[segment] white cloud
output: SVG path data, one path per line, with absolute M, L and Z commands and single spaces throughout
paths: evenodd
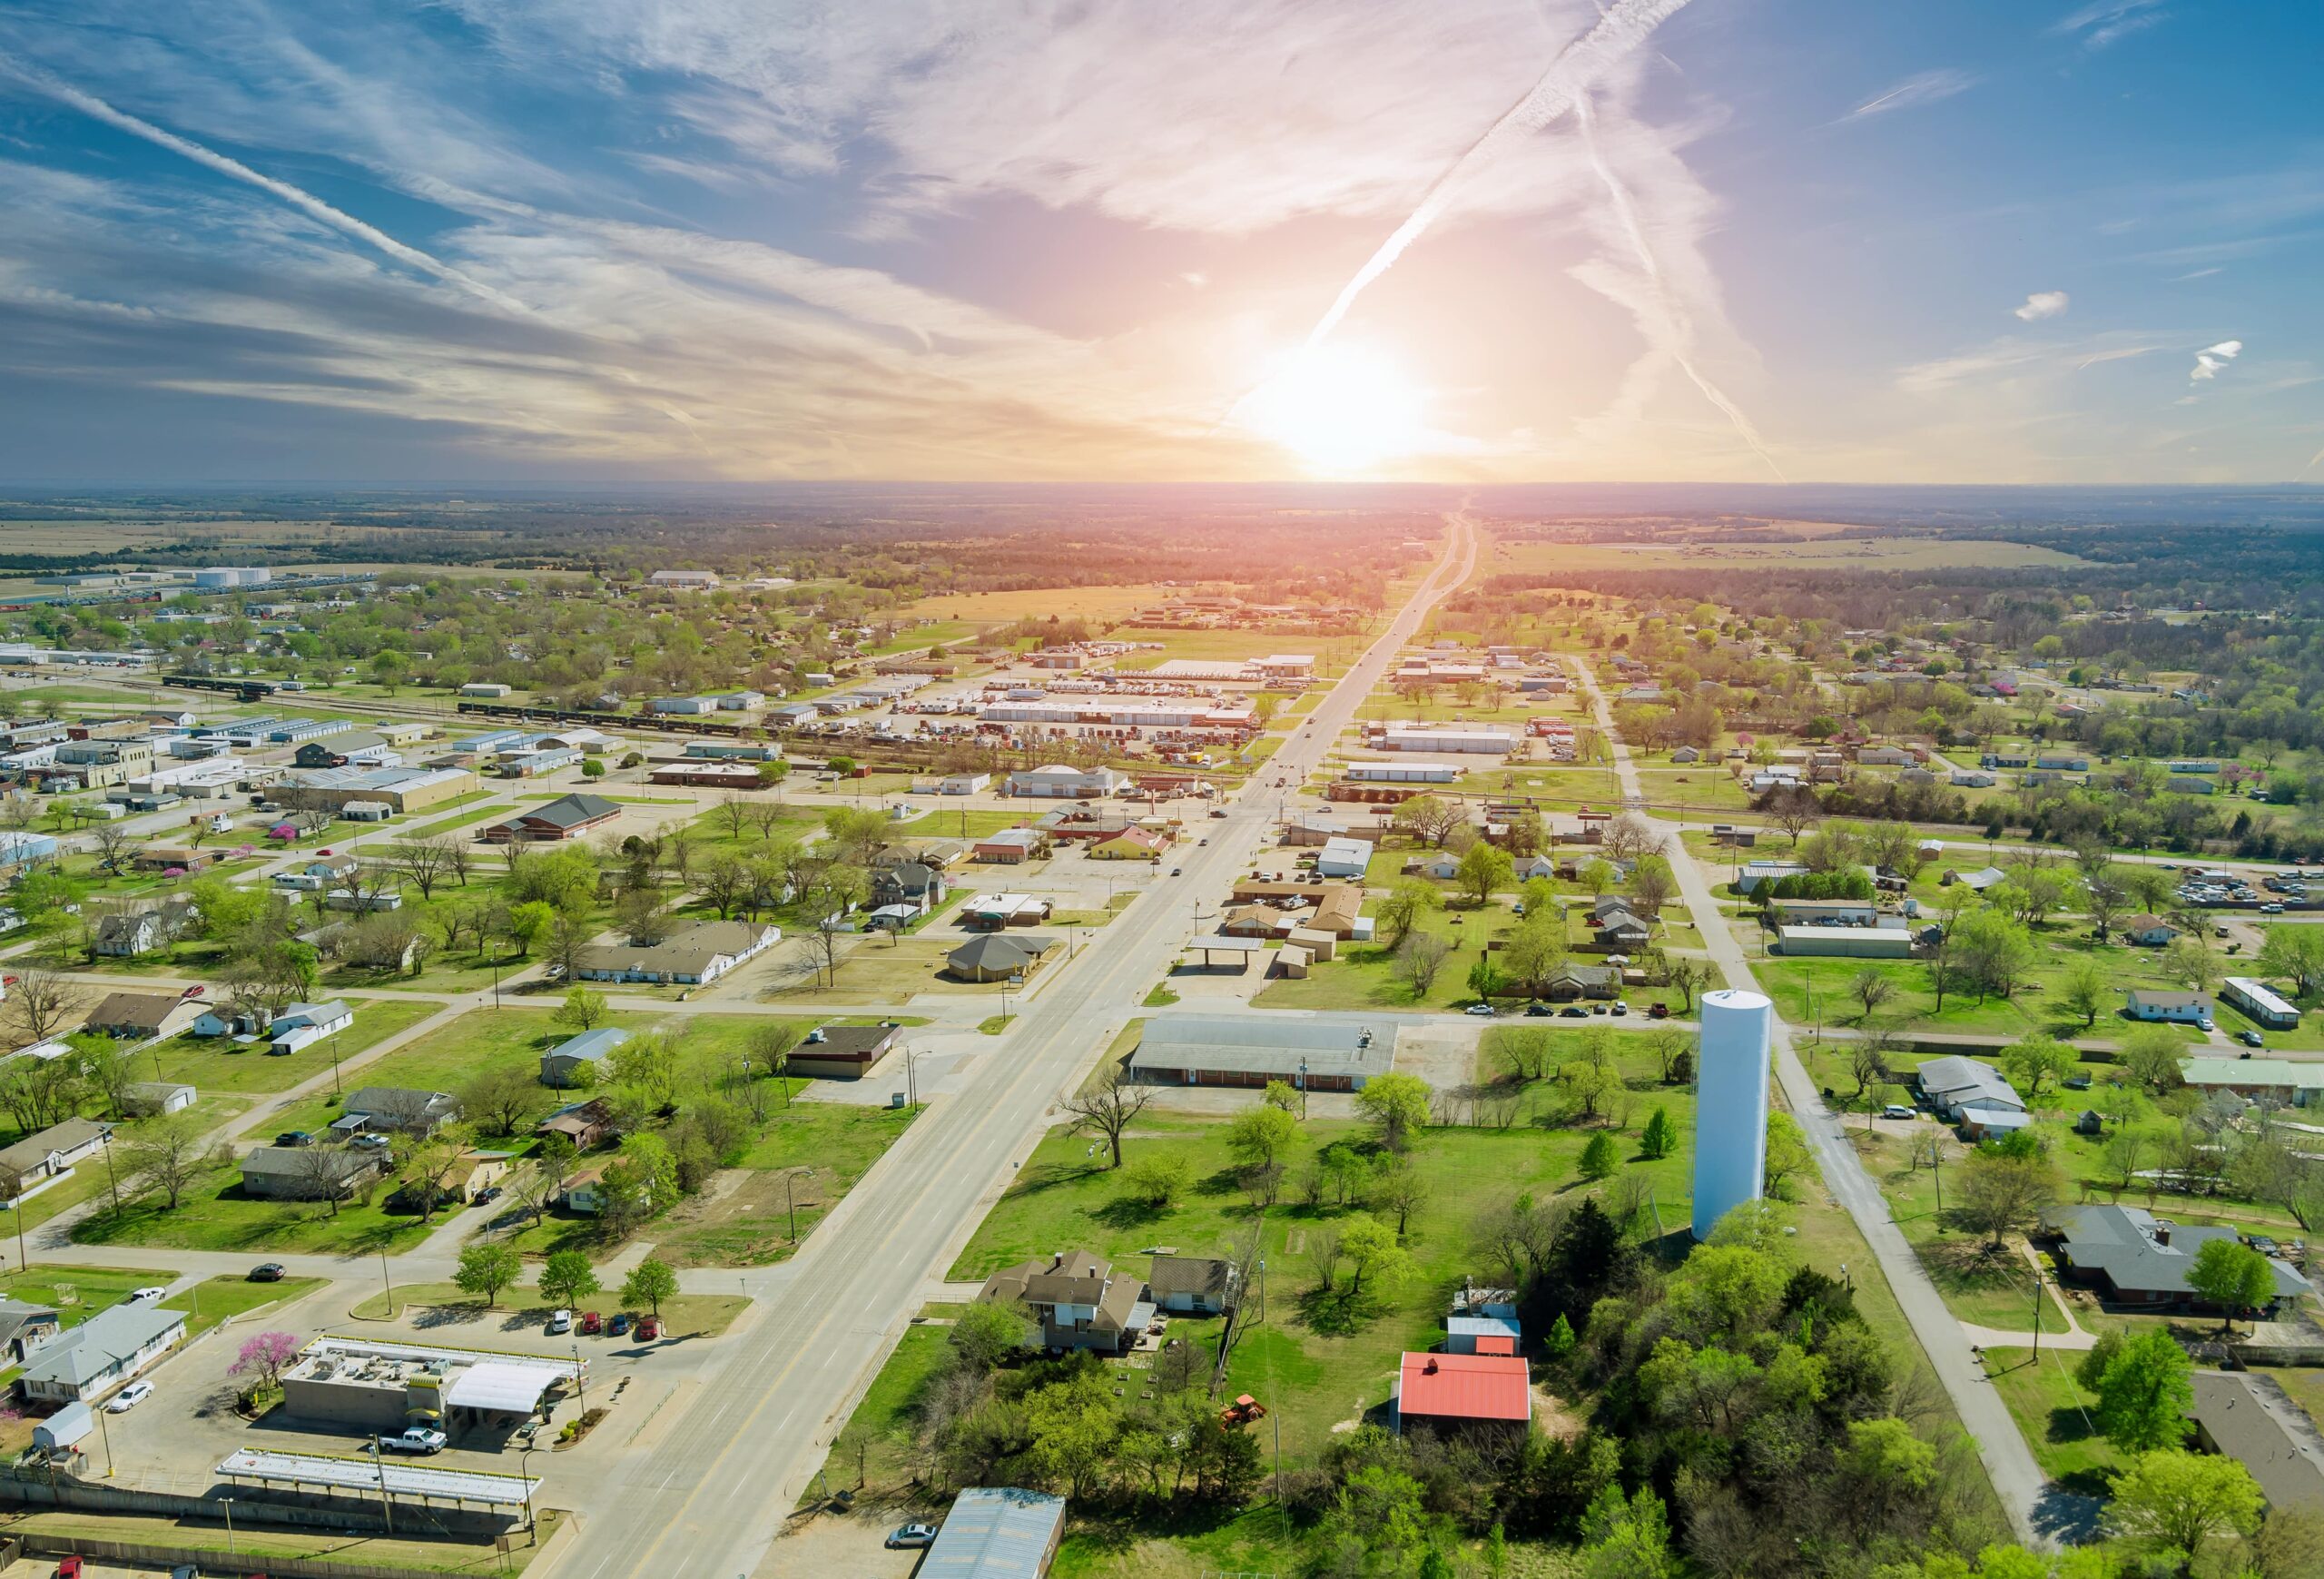
M 1924 72 L 1903 80 L 1851 110 L 1846 118 L 1851 119 L 1885 113 L 1935 103 L 1957 95 L 1974 86 L 1977 79 L 1957 69 L 1943 68 Z
M 2216 343 L 2198 352 L 2190 376 L 2192 382 L 2212 381 L 2245 349 L 2240 340 L 2226 340 Z
M 2067 291 L 2056 291 L 2034 292 L 2029 294 L 2023 304 L 2013 311 L 2015 317 L 2028 322 L 2043 321 L 2062 316 L 2067 311 L 2070 300 Z
M 2170 15 L 2162 7 L 2165 0 L 2093 0 L 2063 18 L 2049 30 L 2054 35 L 2078 37 L 2084 47 L 2093 51 L 2102 49 L 2123 37 L 2160 24 Z

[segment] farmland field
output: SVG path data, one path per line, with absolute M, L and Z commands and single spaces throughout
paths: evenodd
M 1866 571 L 1915 571 L 1949 568 L 2076 568 L 2088 562 L 2053 549 L 1997 540 L 1889 537 L 1796 543 L 1753 542 L 1581 544 L 1531 540 L 1497 541 L 1479 561 L 1476 576 L 1663 569 L 1817 569 Z

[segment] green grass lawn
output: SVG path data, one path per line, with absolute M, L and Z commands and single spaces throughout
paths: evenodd
M 355 1057 L 438 1012 L 435 1004 L 387 1000 L 360 1000 L 353 1002 L 354 1021 L 346 1030 L 290 1054 L 277 1056 L 266 1051 L 263 1044 L 240 1046 L 229 1039 L 179 1036 L 156 1045 L 140 1057 L 140 1078 L 150 1061 L 153 1079 L 190 1084 L 203 1092 L 223 1091 L 263 1095 L 287 1090 Z M 357 1077 L 360 1083 L 374 1083 L 368 1075 Z
M 503 804 L 478 809 L 475 807 L 453 815 L 442 817 L 405 830 L 400 836 L 404 842 L 412 842 L 469 828 L 490 820 L 515 814 L 512 806 Z M 428 808 L 430 813 L 442 811 L 445 807 L 470 801 L 470 795 Z M 488 796 L 492 791 L 471 792 L 471 795 L 479 799 Z
M 678 1267 L 740 1267 L 766 1265 L 786 1259 L 796 1248 L 792 1238 L 794 1213 L 797 1239 L 802 1242 L 902 1133 L 915 1116 L 910 1110 L 797 1100 L 777 1108 L 743 1160 L 743 1179 L 729 1192 L 686 1200 L 645 1232 L 655 1240 L 657 1255 Z M 812 1082 L 791 1081 L 794 1092 Z
M 327 1279 L 314 1277 L 288 1277 L 272 1283 L 254 1282 L 244 1277 L 227 1275 L 209 1278 L 191 1289 L 162 1302 L 164 1308 L 190 1312 L 189 1336 L 196 1336 L 233 1317 L 269 1305 L 287 1306 L 326 1284 Z
M 1357 1209 L 1300 1204 L 1295 1187 L 1265 1217 L 1264 1235 L 1270 1271 L 1265 1319 L 1250 1327 L 1229 1365 L 1228 1391 L 1248 1391 L 1279 1407 L 1286 1461 L 1312 1456 L 1339 1423 L 1354 1420 L 1385 1398 L 1400 1351 L 1438 1343 L 1448 1291 L 1477 1267 L 1466 1236 L 1479 1210 L 1528 1189 L 1543 1196 L 1579 1188 L 1574 1163 L 1590 1132 L 1576 1127 L 1549 1127 L 1539 1107 L 1507 1130 L 1439 1129 L 1427 1131 L 1412 1152 L 1433 1193 L 1409 1226 L 1414 1274 L 1374 1312 L 1354 1319 L 1312 1294 L 1309 1239 Z M 1171 1150 L 1187 1158 L 1194 1182 L 1177 1204 L 1157 1210 L 1131 1201 L 1088 1139 L 1059 1130 L 1046 1136 L 949 1274 L 954 1279 L 980 1278 L 997 1268 L 1065 1248 L 1094 1249 L 1131 1268 L 1143 1268 L 1152 1246 L 1170 1245 L 1187 1254 L 1225 1253 L 1251 1227 L 1252 1209 L 1233 1173 L 1221 1123 L 1148 1114 L 1139 1120 L 1125 1160 Z M 1685 1222 L 1689 1196 L 1688 1151 L 1652 1163 L 1635 1160 L 1636 1132 L 1656 1103 L 1668 1107 L 1682 1135 L 1691 1134 L 1691 1098 L 1685 1090 L 1655 1089 L 1636 1095 L 1629 1130 L 1616 1136 L 1630 1168 L 1648 1170 L 1656 1186 L 1655 1205 L 1667 1226 Z M 1312 1142 L 1293 1163 L 1292 1181 L 1315 1145 L 1364 1135 L 1361 1125 L 1314 1119 L 1305 1127 Z M 1215 1322 L 1178 1323 L 1198 1338 L 1215 1336 Z
M 132 1291 L 167 1278 L 149 1268 L 120 1268 L 88 1266 L 35 1266 L 29 1270 L 0 1275 L 0 1297 L 56 1308 L 69 1327 L 126 1299 Z
M 2087 1412 L 2095 1408 L 2096 1398 L 2083 1390 L 2072 1375 L 2078 1355 L 2044 1348 L 2037 1358 L 2030 1348 L 1990 1348 L 1984 1353 L 1984 1367 L 2018 1425 L 2042 1469 L 2072 1491 L 2102 1497 L 2107 1494 L 2107 1477 L 2122 1464 L 2115 1449 L 2096 1432 Z
M 2111 1013 L 2124 988 L 2168 986 L 2155 971 L 2153 952 L 2118 946 L 2101 947 L 2054 930 L 2035 936 L 2043 955 L 2016 998 L 1978 1000 L 1975 992 L 1948 992 L 1941 1013 L 1937 1009 L 1927 967 L 1919 962 L 1827 958 L 1787 959 L 1774 952 L 1754 961 L 1758 974 L 1785 1018 L 1797 1024 L 1854 1025 L 1863 1011 L 1850 986 L 1867 969 L 1891 980 L 1896 992 L 1880 1014 L 1890 1022 L 1945 1031 L 1994 1033 L 2016 1039 L 2038 1031 L 2065 1037 L 2119 1035 L 2124 1022 Z M 2070 964 L 2079 953 L 2093 955 L 2102 965 L 2116 995 L 2093 1028 L 2057 1003 L 2058 992 Z M 1755 957 L 1760 952 L 1757 922 L 1738 918 L 1735 933 Z
M 175 1210 L 168 1209 L 161 1194 L 125 1195 L 120 1213 L 103 1207 L 73 1226 L 75 1243 L 133 1245 L 245 1253 L 302 1252 L 350 1255 L 409 1249 L 428 1231 L 417 1216 L 389 1212 L 381 1206 L 389 1190 L 378 1189 L 373 1204 L 341 1202 L 335 1216 L 324 1202 L 276 1202 L 244 1195 L 238 1165 L 230 1164 L 205 1170 L 187 1186 Z

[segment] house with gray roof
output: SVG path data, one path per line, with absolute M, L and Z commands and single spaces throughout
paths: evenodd
M 2173 1309 L 2199 1315 L 2226 1315 L 2193 1291 L 2185 1278 L 2203 1245 L 2214 1239 L 2236 1240 L 2232 1229 L 2176 1225 L 2140 1208 L 2094 1203 L 2053 1209 L 2043 1219 L 2064 1277 L 2113 1303 L 2147 1309 Z M 2282 1260 L 2270 1257 L 2276 1288 L 2267 1310 L 2306 1291 L 2309 1286 L 2299 1273 Z
M 2324 1514 L 2324 1440 L 2316 1425 L 2273 1378 L 2248 1371 L 2229 1372 L 2197 1370 L 2191 1377 L 2194 1402 L 2189 1415 L 2204 1450 L 2240 1462 L 2258 1484 L 2271 1511 L 2292 1508 Z
M 80 1326 L 64 1331 L 39 1350 L 17 1379 L 17 1389 L 26 1400 L 62 1405 L 94 1398 L 138 1375 L 186 1337 L 188 1313 L 144 1304 L 122 1304 L 104 1310 Z
M 564 1088 L 595 1082 L 590 1076 L 581 1074 L 582 1070 L 601 1071 L 612 1051 L 630 1039 L 631 1032 L 619 1027 L 599 1027 L 568 1038 L 541 1055 L 539 1076 L 540 1083 L 556 1088 Z
M 1974 1108 L 2024 1113 L 2026 1104 L 2004 1076 L 1988 1062 L 1962 1056 L 1931 1058 L 1919 1067 L 1915 1079 L 1922 1094 L 1940 1116 L 1960 1123 L 1964 1109 Z

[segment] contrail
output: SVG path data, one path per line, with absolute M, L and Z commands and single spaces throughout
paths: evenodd
M 530 309 L 518 301 L 420 250 L 409 245 L 294 185 L 260 173 L 239 161 L 118 109 L 90 94 L 0 55 L 0 71 L 40 93 L 106 124 L 146 141 L 229 178 L 265 192 L 321 223 L 365 243 L 392 259 L 462 288 L 505 311 L 530 317 Z
M 1314 330 L 1307 343 L 1311 350 L 1330 336 L 1363 290 L 1386 271 L 1443 212 L 1456 185 L 1526 134 L 1540 130 L 1569 112 L 1608 66 L 1649 37 L 1658 25 L 1687 5 L 1689 0 L 1618 0 L 1584 35 L 1564 48 L 1530 91 L 1482 135 L 1433 183 L 1419 205 L 1344 287 Z
M 1699 369 L 1689 349 L 1692 336 L 1691 324 L 1672 300 L 1659 262 L 1640 221 L 1629 192 L 1603 156 L 1596 136 L 1594 114 L 1586 91 L 1572 102 L 1590 163 L 1633 248 L 1660 320 L 1659 328 L 1663 347 L 1700 391 L 1728 419 L 1748 448 L 1786 484 L 1789 480 L 1768 449 L 1751 419 Z

